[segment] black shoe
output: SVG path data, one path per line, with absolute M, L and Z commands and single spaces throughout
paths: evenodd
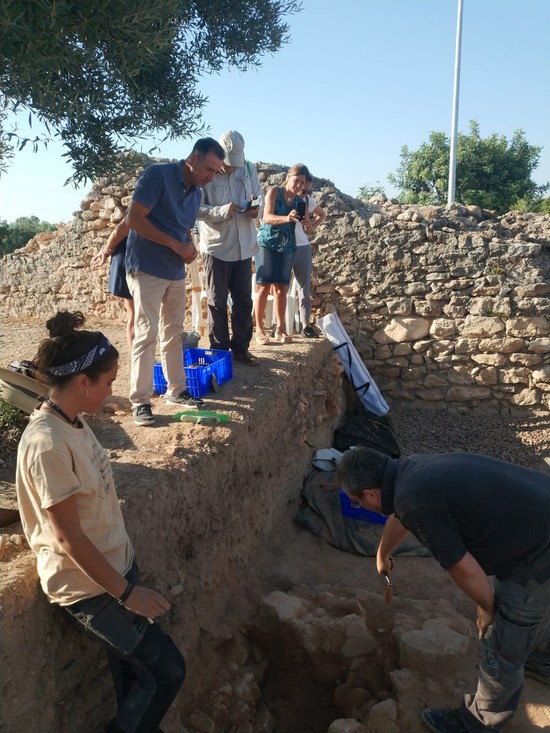
M 246 365 L 255 366 L 259 365 L 260 361 L 258 358 L 253 355 L 248 351 L 242 352 L 233 352 L 233 359 Z
M 153 425 L 155 421 L 150 404 L 141 404 L 134 408 L 133 413 L 134 423 L 138 425 L 145 425 L 143 426 Z
M 186 389 L 175 395 L 165 395 L 166 402 L 170 404 L 181 405 L 194 408 L 199 409 L 204 405 L 204 400 L 197 398 L 193 397 L 187 389 Z
M 460 719 L 458 709 L 453 710 L 443 709 L 426 708 L 422 714 L 422 720 L 432 733 L 468 733 L 467 729 L 465 728 Z
M 539 669 L 533 667 L 526 664 L 524 667 L 524 672 L 525 676 L 532 678 L 546 685 L 550 685 L 550 675 L 542 673 Z
M 319 334 L 316 331 L 311 325 L 307 325 L 303 330 L 303 335 L 307 338 L 315 338 L 313 339 L 319 338 Z

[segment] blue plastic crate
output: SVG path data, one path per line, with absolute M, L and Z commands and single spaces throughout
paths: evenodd
M 230 351 L 194 348 L 184 351 L 184 360 L 187 388 L 193 397 L 199 398 L 214 388 L 213 380 L 218 386 L 223 384 L 231 379 L 233 375 L 232 366 L 232 356 Z
M 351 506 L 351 501 L 347 494 L 341 489 L 339 489 L 339 496 L 342 516 L 374 524 L 379 524 L 383 525 L 387 522 L 387 517 L 376 512 L 365 509 L 361 507 L 356 508 Z
M 159 394 L 164 394 L 167 389 L 167 381 L 165 377 L 163 372 L 161 363 L 154 363 L 154 369 L 153 373 L 154 389 L 155 393 Z
M 217 384 L 221 385 L 233 377 L 231 352 L 218 350 L 192 348 L 185 350 L 183 356 L 187 387 L 192 396 L 197 398 L 202 396 L 213 389 L 212 377 L 216 378 Z M 161 363 L 156 362 L 154 366 L 153 378 L 155 394 L 166 394 L 167 383 Z

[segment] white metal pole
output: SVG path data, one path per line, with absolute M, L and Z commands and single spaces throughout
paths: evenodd
M 452 123 L 450 145 L 449 177 L 448 186 L 448 205 L 452 204 L 455 200 L 456 182 L 456 159 L 458 118 L 460 75 L 461 51 L 462 24 L 463 10 L 463 0 L 458 0 L 456 40 L 454 78 Z

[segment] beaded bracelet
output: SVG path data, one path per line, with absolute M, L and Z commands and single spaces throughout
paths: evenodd
M 123 606 L 128 598 L 135 587 L 134 583 L 128 582 L 128 584 L 125 590 L 122 595 L 118 598 L 116 599 L 119 604 Z

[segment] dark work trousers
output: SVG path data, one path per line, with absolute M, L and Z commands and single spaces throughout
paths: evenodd
M 252 337 L 252 295 L 251 288 L 252 272 L 251 267 L 252 259 L 232 262 L 224 261 L 207 254 L 202 254 L 207 279 L 208 303 L 208 320 L 210 348 L 225 350 L 231 349 L 236 353 L 243 353 L 247 351 Z M 227 308 L 228 300 L 229 293 L 232 301 L 231 316 L 231 336 L 230 338 Z
M 160 731 L 159 725 L 183 683 L 186 669 L 183 657 L 168 635 L 163 632 L 157 623 L 153 623 L 121 606 L 108 593 L 65 607 L 66 611 L 81 624 L 90 635 L 106 647 L 110 669 L 114 682 L 117 705 L 117 714 L 108 729 L 114 733 L 156 733 Z M 139 584 L 139 575 L 135 563 L 125 577 L 135 584 Z

